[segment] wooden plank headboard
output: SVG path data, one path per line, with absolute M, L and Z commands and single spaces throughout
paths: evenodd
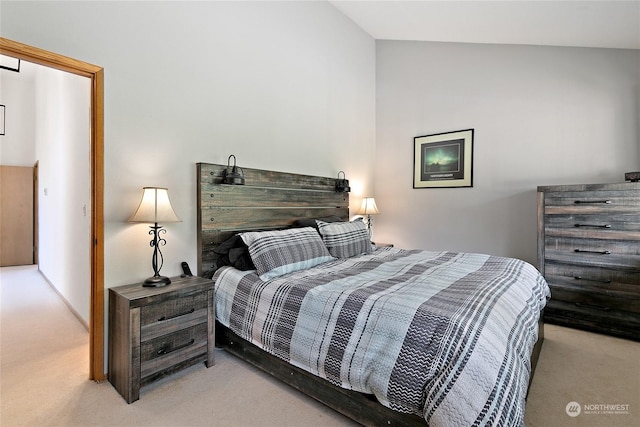
M 223 175 L 226 165 L 197 163 L 197 242 L 198 248 L 197 271 L 199 276 L 213 267 L 213 249 L 237 232 L 256 230 L 279 229 L 291 226 L 295 220 L 306 218 L 317 218 L 335 215 L 345 220 L 349 220 L 349 194 L 335 192 L 335 178 L 314 176 L 245 168 L 241 168 L 245 178 L 245 185 L 231 185 L 223 184 Z

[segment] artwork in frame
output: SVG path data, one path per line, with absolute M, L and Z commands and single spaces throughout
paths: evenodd
M 472 173 L 473 161 L 473 143 L 474 129 L 467 129 L 458 131 L 414 137 L 414 171 L 413 188 L 436 188 L 473 187 Z

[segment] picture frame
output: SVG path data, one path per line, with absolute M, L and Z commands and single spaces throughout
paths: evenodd
M 413 188 L 440 188 L 473 187 L 473 150 L 474 128 L 455 131 L 414 137 L 414 161 Z
M 19 73 L 20 71 L 21 60 L 20 59 L 0 54 L 0 69 L 2 69 Z
M 0 135 L 5 135 L 5 105 L 0 105 Z

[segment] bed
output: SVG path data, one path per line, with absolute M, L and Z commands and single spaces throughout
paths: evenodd
M 486 255 L 374 247 L 363 236 L 363 224 L 348 219 L 348 194 L 334 191 L 335 179 L 250 169 L 244 169 L 245 186 L 222 185 L 225 165 L 197 164 L 198 186 L 198 273 L 216 279 L 216 342 L 232 353 L 364 425 L 523 425 L 526 395 L 543 340 L 541 313 L 549 295 L 548 286 L 536 269 L 521 260 Z

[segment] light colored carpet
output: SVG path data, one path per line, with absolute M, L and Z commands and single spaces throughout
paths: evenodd
M 349 420 L 220 350 L 216 350 L 216 365 L 208 370 L 201 364 L 187 369 L 143 389 L 140 400 L 128 406 L 107 381 L 99 384 L 88 381 L 88 334 L 42 278 L 35 267 L 6 267 L 0 269 L 0 424 L 4 427 L 17 426 L 339 426 L 353 425 Z M 640 343 L 555 326 L 547 324 L 545 342 L 527 404 L 526 426 L 640 426 Z M 626 413 L 608 414 L 582 413 L 576 417 L 569 417 L 564 409 L 572 400 L 595 410 L 597 405 L 629 405 Z

